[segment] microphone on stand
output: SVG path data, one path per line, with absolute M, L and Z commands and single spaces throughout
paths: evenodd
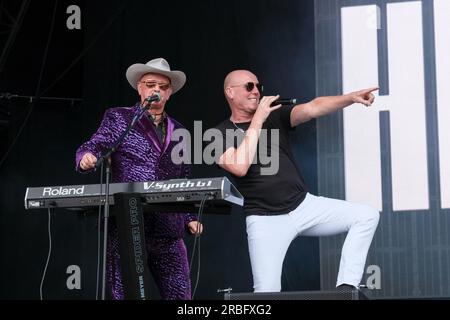
M 160 93 L 157 92 L 151 96 L 147 97 L 145 100 L 148 104 L 148 105 L 153 102 L 159 102 L 161 99 Z
M 158 92 L 153 95 L 146 98 L 141 104 L 139 112 L 135 115 L 131 122 L 123 132 L 117 139 L 112 146 L 111 146 L 105 151 L 97 161 L 95 167 L 98 168 L 102 166 L 105 160 L 109 158 L 117 149 L 122 143 L 126 137 L 133 128 L 136 123 L 150 107 L 152 102 L 158 102 L 162 99 Z M 105 200 L 103 205 L 104 209 L 103 222 L 103 255 L 102 278 L 102 300 L 105 300 L 106 282 L 106 266 L 107 254 L 108 232 L 108 220 L 110 215 L 109 211 L 110 203 L 109 204 L 110 192 L 109 188 L 110 186 L 110 166 L 107 160 L 106 173 L 106 177 Z M 148 102 L 146 106 L 144 106 L 144 102 Z
M 123 141 L 129 132 L 134 126 L 135 124 L 150 107 L 152 102 L 159 102 L 161 99 L 160 93 L 157 92 L 151 96 L 147 97 L 141 105 L 139 113 L 136 114 L 120 137 L 116 140 L 115 144 L 108 149 L 100 158 L 98 158 L 96 165 L 95 163 L 95 168 L 100 168 L 105 159 L 110 158 L 111 154 L 115 152 L 117 148 Z M 144 107 L 145 101 L 147 103 Z
M 293 98 L 289 99 L 279 99 L 271 103 L 271 106 L 282 105 L 296 105 L 297 103 L 297 99 Z

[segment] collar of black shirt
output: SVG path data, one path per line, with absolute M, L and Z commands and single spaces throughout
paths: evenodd
M 147 113 L 147 115 L 151 123 L 156 127 L 160 127 L 162 125 L 164 127 L 166 126 L 167 122 L 167 116 L 166 112 L 163 112 L 161 116 L 162 117 L 160 122 L 157 124 L 156 125 L 154 116 L 149 113 Z

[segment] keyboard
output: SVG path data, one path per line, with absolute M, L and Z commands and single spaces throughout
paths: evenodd
M 173 212 L 184 210 L 191 210 L 197 208 L 201 201 L 205 202 L 206 207 L 229 207 L 233 205 L 243 206 L 244 198 L 227 177 L 214 177 L 212 178 L 188 179 L 176 179 L 157 181 L 122 183 L 110 183 L 109 201 L 110 205 L 114 205 L 114 194 L 121 193 L 135 193 L 140 194 L 143 205 L 152 206 L 152 210 Z M 90 207 L 96 207 L 105 203 L 105 185 L 93 184 L 85 185 L 58 186 L 46 187 L 28 187 L 25 196 L 25 208 L 30 210 L 37 209 L 62 208 L 79 209 L 83 210 Z

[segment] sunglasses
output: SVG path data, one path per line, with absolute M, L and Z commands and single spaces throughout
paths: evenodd
M 231 87 L 235 87 L 244 86 L 247 91 L 250 92 L 254 89 L 255 85 L 256 87 L 261 94 L 263 91 L 263 85 L 259 83 L 250 82 L 246 82 L 248 83 L 238 85 L 230 86 Z
M 157 86 L 162 90 L 164 91 L 170 88 L 171 84 L 170 83 L 166 83 L 160 82 L 159 83 L 155 81 L 141 81 L 141 83 L 144 83 L 148 89 L 153 89 Z

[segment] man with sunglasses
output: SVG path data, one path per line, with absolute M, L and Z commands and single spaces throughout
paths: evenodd
M 190 169 L 186 164 L 174 164 L 171 159 L 171 152 L 175 145 L 171 140 L 172 133 L 183 126 L 165 112 L 165 106 L 170 97 L 184 86 L 187 77 L 180 71 L 172 71 L 166 60 L 158 57 L 145 64 L 135 64 L 129 67 L 126 73 L 127 80 L 140 96 L 140 101 L 132 107 L 122 107 L 108 109 L 97 132 L 76 151 L 76 169 L 83 173 L 93 171 L 98 159 L 104 150 L 111 146 L 126 129 L 136 114 L 140 111 L 141 105 L 147 104 L 147 98 L 159 94 L 159 101 L 152 102 L 146 113 L 137 123 L 111 157 L 112 182 L 129 182 L 163 180 L 188 177 Z M 202 225 L 196 221 L 196 216 L 189 214 L 160 214 L 144 215 L 145 237 L 149 268 L 159 289 L 161 298 L 167 300 L 181 299 L 186 300 L 191 299 L 191 287 L 186 247 L 183 238 L 186 230 L 193 234 L 201 234 Z M 111 220 L 108 231 L 107 277 L 112 299 L 124 299 L 120 260 L 117 225 Z
M 224 92 L 231 110 L 231 116 L 216 127 L 225 138 L 224 153 L 218 157 L 218 164 L 234 176 L 237 187 L 244 197 L 248 242 L 255 292 L 279 292 L 281 288 L 281 277 L 283 261 L 288 248 L 293 239 L 300 235 L 311 236 L 321 236 L 332 235 L 348 232 L 343 246 L 339 271 L 336 286 L 342 289 L 350 289 L 358 287 L 363 274 L 366 258 L 379 218 L 379 212 L 367 205 L 352 203 L 346 201 L 315 196 L 309 193 L 302 176 L 296 164 L 289 140 L 289 131 L 304 122 L 336 111 L 355 103 L 371 106 L 375 98 L 372 92 L 379 88 L 371 88 L 339 96 L 319 97 L 307 103 L 288 107 L 279 105 L 272 106 L 279 96 L 262 96 L 262 87 L 254 74 L 245 70 L 236 70 L 227 75 L 224 84 Z M 278 156 L 279 165 L 277 172 L 268 174 L 265 170 L 266 164 L 262 163 L 260 156 L 265 153 Z M 261 144 L 263 137 L 278 134 L 278 141 L 272 143 L 271 138 Z M 230 131 L 234 134 L 233 139 L 229 138 Z M 263 130 L 269 132 L 263 136 Z

